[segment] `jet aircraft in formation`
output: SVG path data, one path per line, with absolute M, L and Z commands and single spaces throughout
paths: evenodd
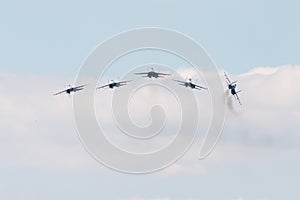
M 227 86 L 231 93 L 233 95 L 240 105 L 242 105 L 241 101 L 238 95 L 241 91 L 242 90 L 236 91 L 237 81 L 235 81 L 231 82 L 227 74 L 224 71 L 224 75 L 227 83 Z M 191 77 L 189 79 L 185 81 L 173 79 L 172 80 L 178 83 L 182 86 L 188 87 L 192 89 L 200 90 L 202 89 L 207 90 L 208 88 L 198 85 L 192 81 Z M 150 78 L 154 77 L 155 78 L 163 78 L 167 76 L 172 74 L 165 73 L 155 72 L 153 68 L 148 72 L 144 72 L 134 73 L 136 75 L 142 75 L 142 77 L 146 77 Z M 96 89 L 108 88 L 112 89 L 116 87 L 120 87 L 123 86 L 132 81 L 132 80 L 117 81 L 111 80 L 108 84 L 97 87 Z M 54 94 L 54 95 L 58 95 L 64 93 L 71 94 L 72 92 L 76 92 L 82 90 L 83 90 L 86 85 L 74 86 L 70 86 L 70 84 L 68 88 L 64 90 Z
M 155 72 L 153 68 L 150 68 L 152 69 L 148 72 L 144 72 L 134 73 L 136 75 L 142 75 L 142 77 L 146 77 L 150 78 L 154 77 L 155 78 L 164 78 L 164 77 L 172 74 L 165 73 Z
M 54 95 L 58 95 L 64 93 L 71 94 L 72 92 L 76 92 L 82 90 L 83 90 L 86 85 L 74 86 L 74 87 L 70 85 L 69 86 L 68 88 L 64 90 L 54 94 Z
M 227 82 L 228 88 L 230 91 L 232 95 L 233 95 L 240 105 L 242 105 L 242 104 L 238 95 L 238 93 L 242 92 L 240 91 L 242 90 L 236 91 L 237 81 L 235 81 L 231 82 L 229 78 L 225 72 L 224 71 L 224 75 Z
M 199 90 L 204 89 L 208 89 L 204 87 L 196 84 L 192 82 L 192 79 L 190 78 L 186 81 L 177 80 L 173 79 L 173 81 L 180 83 L 178 84 L 186 87 L 190 87 L 191 89 L 195 89 Z
M 97 87 L 96 89 L 108 88 L 113 89 L 114 87 L 118 87 L 122 86 L 127 85 L 128 82 L 131 82 L 131 80 L 122 81 L 118 81 L 110 80 L 112 81 L 108 84 L 101 86 Z

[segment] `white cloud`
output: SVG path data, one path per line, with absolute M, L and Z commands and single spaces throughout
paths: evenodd
M 245 200 L 243 197 L 239 196 L 238 197 L 231 199 L 234 200 Z
M 280 68 L 281 67 L 259 67 L 255 68 L 247 72 L 240 75 L 240 76 L 244 77 L 245 76 L 260 75 L 271 75 L 277 72 Z M 287 66 L 282 66 L 285 67 Z
M 254 160 L 276 159 L 277 155 L 289 156 L 294 158 L 299 153 L 300 107 L 299 101 L 300 97 L 300 66 L 281 66 L 274 68 L 259 68 L 240 75 L 229 75 L 234 80 L 238 80 L 238 87 L 244 91 L 240 94 L 243 105 L 242 109 L 232 98 L 233 110 L 228 111 L 226 122 L 221 140 L 212 155 L 205 162 L 197 160 L 197 154 L 199 150 L 199 142 L 193 145 L 191 150 L 177 163 L 159 173 L 166 176 L 181 175 L 200 175 L 209 170 L 208 165 L 226 165 L 238 160 L 246 160 L 245 156 Z M 71 106 L 71 100 L 67 95 L 55 96 L 51 95 L 59 89 L 63 81 L 50 77 L 24 77 L 17 75 L 1 74 L 0 87 L 0 116 L 2 125 L 0 137 L 1 141 L 0 152 L 1 160 L 0 165 L 4 167 L 11 166 L 65 169 L 78 169 L 95 167 L 99 166 L 85 151 L 81 145 L 75 131 Z M 206 106 L 209 101 L 204 94 L 200 92 L 199 97 L 204 98 L 200 105 L 202 113 L 208 113 L 210 109 Z M 188 69 L 182 70 L 186 74 L 191 74 Z M 138 148 L 130 143 L 126 146 Z M 109 100 L 104 98 L 104 103 Z M 164 144 L 168 141 L 161 140 Z M 142 148 L 147 147 L 141 144 Z
M 205 161 L 199 161 L 195 159 L 196 152 L 199 150 L 195 144 L 189 152 L 190 158 L 187 154 L 183 157 L 189 159 L 189 161 L 179 161 L 171 172 L 174 174 L 185 174 L 181 172 L 189 169 L 192 174 L 195 163 L 199 162 L 203 172 L 209 171 L 212 166 L 231 166 L 250 165 L 258 161 L 263 162 L 284 159 L 298 159 L 300 151 L 299 145 L 300 143 L 300 137 L 299 133 L 300 127 L 300 106 L 299 102 L 300 98 L 300 81 L 300 66 L 293 66 L 287 65 L 287 66 L 256 68 L 246 73 L 239 75 L 235 75 L 229 74 L 232 80 L 238 80 L 238 88 L 244 91 L 239 95 L 244 106 L 240 106 L 230 94 L 227 99 L 231 105 L 228 109 L 226 120 L 221 139 L 211 155 Z M 197 77 L 192 70 L 186 69 L 181 69 L 182 74 L 188 74 L 191 76 Z M 223 77 L 223 72 L 219 72 L 224 80 L 224 87 L 227 86 Z
M 175 176 L 198 175 L 202 175 L 205 173 L 205 169 L 204 165 L 200 162 L 191 162 L 191 161 L 187 163 L 183 162 L 174 163 L 174 164 L 167 168 L 157 174 L 159 176 Z
M 76 134 L 73 123 L 73 117 L 71 107 L 72 100 L 67 96 L 54 97 L 52 94 L 62 85 L 60 81 L 52 77 L 43 77 L 12 75 L 7 74 L 2 76 L 0 90 L 1 94 L 0 99 L 0 115 L 1 123 L 0 146 L 0 167 L 24 167 L 46 169 L 77 169 L 90 168 L 98 165 L 91 159 L 88 154 L 81 145 Z
M 300 66 L 281 66 L 271 74 L 261 73 L 260 74 L 256 73 L 250 76 L 237 76 L 239 83 L 239 89 L 244 90 L 240 95 L 243 102 L 244 102 L 243 111 L 241 114 L 234 118 L 233 122 L 239 123 L 240 132 L 252 132 L 251 135 L 260 136 L 268 136 L 277 137 L 281 136 L 290 137 L 297 137 L 297 131 L 299 127 L 298 123 L 299 119 L 300 106 L 299 102 L 300 96 L 298 92 L 300 89 Z M 273 71 L 268 68 L 267 67 L 265 71 Z M 244 131 L 240 130 L 244 128 Z

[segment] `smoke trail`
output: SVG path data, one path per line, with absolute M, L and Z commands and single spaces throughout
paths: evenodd
M 226 98 L 227 102 L 226 100 L 227 104 L 227 108 L 233 113 L 235 112 L 233 105 L 233 103 L 231 95 L 229 90 L 226 90 L 225 94 L 227 99 Z
M 235 97 L 232 96 L 230 92 L 230 90 L 227 90 L 225 93 L 227 105 L 227 107 L 231 114 L 236 115 L 234 116 L 242 114 L 243 110 L 242 108 L 240 109 L 237 108 L 239 107 L 234 106 L 234 103 Z

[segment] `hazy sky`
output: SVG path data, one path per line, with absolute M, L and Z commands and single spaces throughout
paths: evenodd
M 0 139 L 0 196 L 4 199 L 14 200 L 33 199 L 75 199 L 150 200 L 183 200 L 187 199 L 238 200 L 265 200 L 296 199 L 300 197 L 298 190 L 299 183 L 300 151 L 299 122 L 300 118 L 299 95 L 300 65 L 299 48 L 300 44 L 299 1 L 247 1 L 230 0 L 226 1 L 176 0 L 83 1 L 5 1 L 0 4 L 0 56 L 0 120 L 1 124 Z M 52 97 L 54 92 L 73 82 L 81 64 L 88 55 L 99 43 L 120 32 L 135 28 L 153 26 L 176 30 L 189 36 L 203 46 L 219 68 L 228 71 L 239 83 L 244 109 L 236 111 L 229 108 L 222 137 L 212 154 L 205 160 L 199 161 L 195 155 L 199 150 L 195 144 L 186 156 L 173 166 L 157 174 L 141 175 L 128 175 L 113 171 L 97 163 L 83 148 L 76 134 L 72 112 L 72 100 L 67 96 Z
M 225 68 L 233 72 L 244 72 L 256 66 L 271 66 L 300 63 L 298 54 L 300 29 L 297 22 L 299 15 L 298 9 L 299 3 L 295 1 L 240 1 L 236 0 L 222 1 L 143 0 L 117 1 L 86 1 L 82 4 L 78 1 L 51 1 L 47 2 L 33 1 L 12 1 L 1 3 L 0 13 L 2 26 L 1 31 L 1 66 L 4 70 L 56 74 L 74 75 L 83 60 L 96 45 L 114 34 L 133 28 L 148 26 L 164 27 L 176 30 L 188 35 L 204 46 L 220 68 Z

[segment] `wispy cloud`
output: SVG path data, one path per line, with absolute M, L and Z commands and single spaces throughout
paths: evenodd
M 1 130 L 1 152 L 1 166 L 11 166 L 65 169 L 77 169 L 94 167 L 98 166 L 85 151 L 77 138 L 74 126 L 71 106 L 72 102 L 68 95 L 62 95 L 55 98 L 52 94 L 63 85 L 63 80 L 57 80 L 53 77 L 42 77 L 1 74 L 0 116 L 2 125 Z M 232 80 L 238 80 L 238 87 L 243 90 L 240 97 L 244 105 L 240 107 L 232 98 L 232 108 L 240 114 L 228 113 L 221 141 L 217 146 L 216 153 L 209 159 L 213 163 L 223 163 L 225 154 L 234 154 L 239 155 L 238 148 L 254 159 L 267 158 L 272 158 L 278 153 L 290 155 L 296 155 L 299 151 L 299 145 L 300 137 L 298 133 L 300 117 L 299 93 L 300 89 L 300 66 L 281 66 L 274 68 L 258 68 L 240 75 L 231 75 Z M 168 176 L 194 174 L 201 175 L 208 169 L 196 157 L 200 145 L 196 144 L 183 159 L 160 173 Z M 126 147 L 137 149 L 149 148 L 145 145 L 133 145 L 129 142 L 124 142 L 117 137 L 120 143 Z M 201 113 L 210 113 L 205 95 L 202 95 Z M 163 137 L 155 145 L 167 144 L 168 137 Z M 136 113 L 136 120 L 146 116 L 142 113 Z M 197 77 L 185 69 L 185 73 Z M 145 102 L 136 105 L 140 108 Z M 109 102 L 109 97 L 102 102 Z M 106 120 L 108 127 L 110 121 Z M 201 115 L 204 119 L 207 115 Z M 112 117 L 108 115 L 103 117 Z
M 239 196 L 237 197 L 230 200 L 245 200 L 243 197 Z

